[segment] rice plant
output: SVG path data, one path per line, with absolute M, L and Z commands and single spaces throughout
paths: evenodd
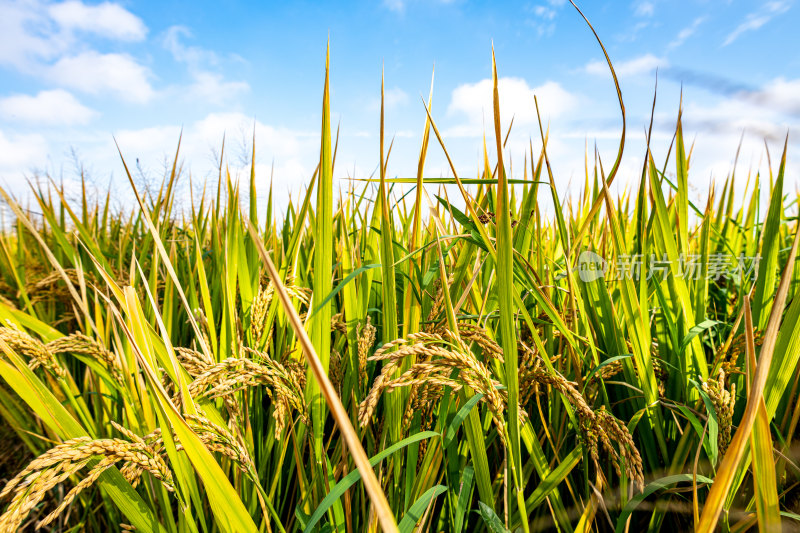
M 178 162 L 150 195 L 135 191 L 136 208 L 115 212 L 109 198 L 69 201 L 55 182 L 31 188 L 32 210 L 0 190 L 15 219 L 12 229 L 0 235 L 0 416 L 30 455 L 29 465 L 8 475 L 1 493 L 0 532 L 48 527 L 52 531 L 226 532 L 503 531 L 775 530 L 796 527 L 798 504 L 797 429 L 799 417 L 800 300 L 797 296 L 797 199 L 784 191 L 786 148 L 774 174 L 735 176 L 709 189 L 707 205 L 694 205 L 687 194 L 692 151 L 685 146 L 679 111 L 667 160 L 658 163 L 648 149 L 637 185 L 611 196 L 626 139 L 623 127 L 618 156 L 611 165 L 594 156 L 581 191 L 560 199 L 555 186 L 543 127 L 538 152 L 531 147 L 520 176 L 502 160 L 511 117 L 501 117 L 493 55 L 493 135 L 498 160 L 486 157 L 476 177 L 459 177 L 434 118 L 431 95 L 419 119 L 424 125 L 416 178 L 391 178 L 381 110 L 378 176 L 352 181 L 337 191 L 332 179 L 337 145 L 331 127 L 327 61 L 324 85 L 319 164 L 302 199 L 288 205 L 284 219 L 274 218 L 272 202 L 261 219 L 255 194 L 265 179 L 252 168 L 248 183 L 239 183 L 221 166 L 216 191 L 192 198 L 190 210 L 176 210 Z M 429 150 L 443 150 L 452 169 L 448 178 L 428 179 L 424 166 Z M 451 200 L 441 185 L 452 185 L 461 197 Z M 240 186 L 249 186 L 249 202 L 244 202 Z M 733 194 L 744 178 L 746 195 Z M 414 194 L 398 195 L 402 183 Z M 545 199 L 558 208 L 546 214 Z

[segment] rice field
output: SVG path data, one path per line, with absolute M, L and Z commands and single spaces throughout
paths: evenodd
M 559 198 L 548 159 L 545 129 L 513 175 L 502 156 L 510 118 L 501 116 L 494 68 L 494 119 L 485 141 L 495 147 L 472 176 L 459 176 L 448 154 L 453 176 L 429 180 L 424 168 L 428 152 L 447 149 L 428 99 L 416 177 L 390 178 L 381 109 L 379 172 L 341 187 L 333 182 L 337 137 L 331 129 L 327 62 L 318 165 L 303 196 L 278 218 L 271 195 L 264 213 L 255 200 L 269 181 L 255 172 L 239 183 L 221 166 L 217 184 L 178 210 L 179 152 L 161 187 L 146 194 L 128 177 L 139 206 L 114 211 L 111 198 L 68 200 L 56 183 L 31 188 L 30 205 L 1 191 L 14 225 L 0 236 L 0 408 L 6 441 L 18 443 L 4 463 L 0 530 L 181 533 L 435 531 L 775 531 L 796 529 L 800 511 L 797 428 L 800 417 L 800 311 L 796 201 L 784 183 L 785 150 L 768 175 L 734 175 L 710 188 L 703 206 L 688 200 L 692 147 L 685 144 L 679 112 L 667 159 L 657 162 L 649 151 L 635 186 L 611 195 L 625 143 L 624 129 L 615 162 L 589 155 L 581 191 Z M 541 204 L 561 206 L 548 215 Z

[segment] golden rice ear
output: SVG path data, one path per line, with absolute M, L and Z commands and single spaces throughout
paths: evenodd
M 28 366 L 32 371 L 40 367 L 59 378 L 63 378 L 67 376 L 67 372 L 56 356 L 57 351 L 50 350 L 44 344 L 10 322 L 4 326 L 0 326 L 0 338 L 5 342 L 14 350 L 28 359 Z
M 122 375 L 120 361 L 116 354 L 103 347 L 99 342 L 92 338 L 80 333 L 75 333 L 47 343 L 44 347 L 52 354 L 66 353 L 83 355 L 92 358 L 110 373 L 112 378 L 118 382 L 122 382 Z
M 163 457 L 142 439 L 137 437 L 132 441 L 117 439 L 92 439 L 88 437 L 78 437 L 58 445 L 36 458 L 24 469 L 5 485 L 0 495 L 0 499 L 13 496 L 5 512 L 0 517 L 0 531 L 17 531 L 34 507 L 38 505 L 48 492 L 87 466 L 90 472 L 75 485 L 60 502 L 58 507 L 37 523 L 37 528 L 46 526 L 64 512 L 81 492 L 95 484 L 104 472 L 118 463 L 123 463 L 122 471 L 128 482 L 135 484 L 144 472 L 148 472 L 169 491 L 174 491 L 173 476 Z
M 248 388 L 263 386 L 272 401 L 275 424 L 275 437 L 280 438 L 287 423 L 295 412 L 304 423 L 308 423 L 308 413 L 302 390 L 291 369 L 272 359 L 268 355 L 245 347 L 241 357 L 227 359 L 217 364 L 204 364 L 188 387 L 189 394 L 196 401 L 207 399 L 222 399 L 236 419 L 240 418 L 244 407 L 239 404 L 238 393 Z M 196 366 L 196 362 L 190 361 L 190 365 Z

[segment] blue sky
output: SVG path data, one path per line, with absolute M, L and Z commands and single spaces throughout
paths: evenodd
M 536 94 L 551 132 L 548 148 L 559 189 L 576 192 L 583 182 L 584 146 L 596 143 L 608 169 L 615 155 L 620 122 L 613 86 L 593 36 L 573 7 L 563 0 L 506 3 L 459 0 L 389 0 L 373 2 L 103 2 L 27 0 L 0 0 L 0 184 L 21 195 L 27 177 L 49 175 L 75 191 L 80 165 L 99 188 L 113 187 L 122 202 L 126 188 L 113 137 L 141 183 L 160 179 L 183 129 L 182 165 L 197 186 L 214 174 L 222 140 L 226 136 L 226 162 L 235 176 L 247 163 L 248 143 L 255 127 L 258 176 L 266 184 L 273 164 L 278 201 L 301 191 L 316 166 L 326 39 L 331 41 L 331 99 L 335 122 L 342 125 L 336 176 L 367 177 L 377 166 L 380 76 L 385 68 L 387 103 L 387 138 L 396 138 L 388 173 L 413 178 L 425 117 L 421 94 L 427 97 L 435 63 L 433 113 L 460 175 L 474 176 L 481 158 L 483 123 L 490 124 L 491 43 L 497 55 L 503 125 L 515 117 L 507 155 L 519 174 L 530 138 L 537 153 L 540 145 L 532 95 Z M 789 182 L 794 189 L 800 165 L 800 66 L 799 7 L 789 0 L 758 2 L 700 0 L 676 2 L 639 0 L 632 2 L 584 2 L 580 4 L 605 43 L 619 75 L 628 114 L 629 139 L 618 187 L 637 179 L 644 151 L 643 139 L 652 101 L 657 67 L 659 80 L 653 147 L 656 158 L 664 158 L 673 130 L 683 83 L 684 127 L 689 142 L 695 142 L 690 178 L 694 198 L 702 202 L 712 176 L 720 182 L 729 173 L 740 137 L 745 134 L 738 170 L 766 169 L 764 139 L 774 162 L 779 157 L 785 133 L 790 130 Z M 436 177 L 450 173 L 439 147 L 432 142 L 426 175 Z

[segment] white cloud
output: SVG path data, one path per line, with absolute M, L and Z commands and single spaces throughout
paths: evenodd
M 534 10 L 534 14 L 544 19 L 549 20 L 553 20 L 557 14 L 556 10 L 548 6 L 541 5 L 535 6 Z
M 408 4 L 407 0 L 383 0 L 382 3 L 383 6 L 391 11 L 399 13 L 403 13 Z M 454 2 L 456 0 L 437 0 L 436 4 L 437 3 L 442 4 L 449 4 Z
M 155 93 L 149 81 L 151 72 L 127 54 L 101 54 L 95 51 L 88 51 L 77 55 L 60 59 L 55 64 L 48 68 L 48 77 L 58 84 L 92 94 L 111 93 L 124 100 L 137 103 L 145 103 L 152 99 Z
M 773 173 L 777 171 L 778 160 L 787 131 L 800 128 L 800 97 L 798 91 L 800 87 L 800 79 L 788 80 L 778 78 L 767 83 L 757 91 L 736 94 L 708 103 L 690 102 L 685 105 L 683 114 L 684 134 L 696 138 L 696 146 L 693 152 L 693 174 L 696 180 L 706 180 L 712 175 L 719 180 L 730 172 L 740 136 L 744 133 L 743 143 L 739 163 L 739 174 L 745 175 L 750 166 L 764 174 L 767 170 L 764 146 L 765 140 L 770 147 L 773 167 Z M 800 144 L 789 135 L 789 154 L 787 158 L 787 176 L 796 176 L 800 168 Z
M 132 130 L 122 130 L 115 133 L 114 138 L 116 142 L 119 146 L 125 158 L 134 157 L 161 156 L 163 151 L 171 147 L 176 146 L 178 139 L 181 134 L 181 128 L 178 126 L 156 126 Z
M 408 94 L 398 87 L 396 87 L 384 90 L 384 102 L 385 110 L 392 110 L 405 105 L 409 100 Z M 379 96 L 371 100 L 369 107 L 376 111 L 380 110 L 381 101 Z
M 38 2 L 13 2 L 6 0 L 0 2 L 0 52 L 0 64 L 9 65 L 25 71 L 30 70 L 29 62 L 33 59 L 49 59 L 66 47 L 66 37 L 58 34 L 52 21 L 42 15 Z M 35 32 L 30 29 L 35 27 L 39 30 Z
M 688 104 L 684 113 L 684 123 L 694 124 L 697 128 L 711 133 L 739 135 L 743 131 L 758 138 L 773 141 L 782 140 L 788 130 L 800 127 L 800 78 L 789 80 L 782 78 L 776 78 L 763 85 L 759 90 L 736 93 L 717 101 L 712 105 Z
M 50 16 L 60 27 L 66 30 L 77 30 L 102 36 L 111 39 L 127 41 L 141 41 L 146 37 L 147 29 L 142 20 L 118 4 L 106 2 L 96 5 L 88 5 L 76 0 L 68 1 L 51 5 L 48 10 Z
M 406 92 L 399 88 L 395 87 L 385 91 L 384 98 L 385 106 L 387 109 L 391 108 L 395 108 L 405 104 L 408 102 L 408 96 Z
M 651 19 L 642 19 L 631 26 L 629 25 L 624 27 L 624 31 L 618 33 L 613 36 L 614 40 L 620 43 L 632 43 L 637 41 L 642 35 L 645 29 L 654 26 Z
M 654 14 L 655 6 L 654 2 L 650 1 L 644 1 L 638 0 L 633 3 L 634 15 L 642 17 L 650 17 Z
M 577 98 L 567 91 L 557 82 L 549 81 L 537 87 L 530 87 L 525 79 L 508 77 L 498 79 L 501 120 L 507 125 L 513 117 L 516 125 L 533 124 L 537 122 L 534 95 L 538 98 L 543 120 L 560 115 L 574 108 Z M 485 79 L 476 83 L 460 85 L 453 91 L 447 112 L 451 116 L 464 116 L 467 122 L 448 130 L 450 135 L 459 136 L 480 136 L 486 127 L 486 131 L 492 131 L 493 112 L 492 79 Z
M 300 152 L 301 144 L 304 139 L 313 139 L 315 135 L 309 132 L 300 132 L 284 128 L 274 127 L 255 120 L 242 113 L 229 112 L 227 113 L 211 113 L 201 120 L 195 123 L 193 127 L 198 139 L 208 143 L 219 144 L 224 133 L 227 138 L 246 137 L 249 142 L 255 126 L 256 145 L 259 150 L 270 152 L 284 156 L 297 156 Z M 313 146 L 318 146 L 318 137 Z
M 43 136 L 38 134 L 7 134 L 0 130 L 0 177 L 4 180 L 19 180 L 23 172 L 34 166 L 41 166 L 46 163 L 47 151 L 47 143 Z
M 694 127 L 708 133 L 719 135 L 728 135 L 734 131 L 734 138 L 744 132 L 759 139 L 766 139 L 773 142 L 782 139 L 787 131 L 787 125 L 776 122 L 762 114 L 754 113 L 752 109 L 740 102 L 729 100 L 725 100 L 714 106 L 706 107 L 694 105 L 686 106 L 686 116 L 691 117 L 684 121 L 690 127 Z
M 89 33 L 120 41 L 138 41 L 146 38 L 147 28 L 140 19 L 116 3 L 106 2 L 96 5 L 90 5 L 74 0 L 58 3 L 51 3 L 40 0 L 0 0 L 0 65 L 7 65 L 34 77 L 42 78 L 62 87 L 77 89 L 91 94 L 112 93 L 125 100 L 137 102 L 148 102 L 155 94 L 150 84 L 151 72 L 129 55 L 120 53 L 105 54 L 89 49 L 79 35 Z
M 197 99 L 214 104 L 222 104 L 229 103 L 238 96 L 250 90 L 250 85 L 244 81 L 226 81 L 224 76 L 220 73 L 211 71 L 210 67 L 219 66 L 220 58 L 212 51 L 195 46 L 187 46 L 181 41 L 181 37 L 192 37 L 189 29 L 182 26 L 172 26 L 167 31 L 164 41 L 164 45 L 170 52 L 175 60 L 186 65 L 193 81 L 187 90 L 189 95 Z
M 41 0 L 0 0 L 0 64 L 8 65 L 27 73 L 41 74 L 42 62 L 51 61 L 78 48 L 81 44 L 78 33 L 90 33 L 114 40 L 137 41 L 144 39 L 148 30 L 141 20 L 118 4 L 107 2 L 92 6 L 75 0 L 59 3 L 51 3 Z
M 404 11 L 405 7 L 405 0 L 383 0 L 383 5 L 388 9 L 396 12 L 400 12 Z
M 319 142 L 318 135 L 265 124 L 241 113 L 228 112 L 224 113 L 211 113 L 183 128 L 176 125 L 165 125 L 133 130 L 122 130 L 115 133 L 115 137 L 126 160 L 139 159 L 144 162 L 170 160 L 174 155 L 174 149 L 182 132 L 181 155 L 198 175 L 205 176 L 204 171 L 213 170 L 218 162 L 213 160 L 220 149 L 224 137 L 226 158 L 231 164 L 232 171 L 247 166 L 238 159 L 250 158 L 249 149 L 244 149 L 252 140 L 254 129 L 257 153 L 274 160 L 277 168 L 302 168 L 303 172 L 280 176 L 282 180 L 306 180 L 311 176 L 305 164 L 318 158 Z M 114 145 L 106 145 L 104 149 L 112 149 Z
M 243 81 L 225 81 L 223 76 L 219 74 L 208 72 L 198 72 L 193 75 L 194 79 L 193 84 L 188 88 L 191 95 L 201 100 L 216 104 L 222 104 L 227 103 L 233 100 L 241 94 L 249 91 L 250 87 L 248 83 Z
M 566 0 L 547 0 L 545 4 L 540 4 L 526 8 L 533 16 L 526 19 L 525 24 L 535 29 L 537 33 L 538 37 L 550 36 L 554 33 L 556 25 L 555 20 L 561 7 L 566 3 Z
M 319 156 L 319 133 L 300 131 L 266 124 L 242 113 L 227 112 L 209 114 L 183 127 L 179 125 L 162 125 L 140 129 L 120 130 L 114 136 L 129 167 L 135 170 L 137 183 L 158 183 L 172 164 L 179 136 L 181 140 L 179 160 L 183 178 L 180 187 L 188 187 L 187 176 L 191 175 L 195 193 L 199 195 L 206 184 L 212 190 L 216 190 L 220 150 L 224 137 L 225 147 L 223 163 L 234 181 L 249 179 L 253 134 L 255 129 L 256 165 L 260 214 L 266 206 L 266 196 L 274 163 L 274 199 L 279 210 L 289 201 L 289 196 L 297 194 L 310 179 Z M 92 161 L 104 158 L 106 168 L 114 169 L 116 183 L 125 184 L 119 161 L 106 156 L 115 153 L 116 149 L 110 138 L 95 147 L 96 156 Z M 180 195 L 185 205 L 189 203 L 187 190 Z M 130 189 L 124 185 L 121 189 L 122 195 Z M 138 172 L 139 167 L 143 170 L 144 178 Z
M 668 62 L 663 58 L 659 58 L 651 54 L 645 54 L 645 55 L 625 61 L 619 62 L 613 62 L 614 68 L 617 76 L 626 77 L 647 74 L 658 68 L 663 68 L 668 66 Z M 596 75 L 611 75 L 607 63 L 603 61 L 596 60 L 589 63 L 585 66 L 585 72 Z
M 86 124 L 98 113 L 81 104 L 71 93 L 61 89 L 40 91 L 36 96 L 26 95 L 15 95 L 0 99 L 0 114 L 5 119 L 31 123 L 61 125 Z
M 198 68 L 202 65 L 206 64 L 217 65 L 218 59 L 214 52 L 195 46 L 187 46 L 180 39 L 184 37 L 188 38 L 192 37 L 192 33 L 188 28 L 178 25 L 169 27 L 164 38 L 164 46 L 172 55 L 175 60 L 187 64 L 193 68 Z
M 781 78 L 776 78 L 765 85 L 761 90 L 748 94 L 746 98 L 751 101 L 760 105 L 771 107 L 776 110 L 791 114 L 796 117 L 800 117 L 800 79 L 788 80 Z
M 745 18 L 727 37 L 721 46 L 728 46 L 740 37 L 744 33 L 751 31 L 758 30 L 776 16 L 789 10 L 791 4 L 786 1 L 771 1 L 763 4 L 759 10 L 749 13 Z
M 690 37 L 694 34 L 699 26 L 705 21 L 706 17 L 698 17 L 688 26 L 682 29 L 670 43 L 668 44 L 667 49 L 669 50 L 674 49 L 680 46 Z

